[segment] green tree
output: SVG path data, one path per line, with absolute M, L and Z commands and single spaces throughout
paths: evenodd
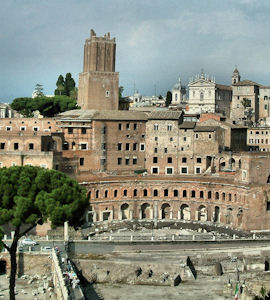
M 56 95 L 65 95 L 65 84 L 64 77 L 61 75 L 60 74 L 56 83 L 57 88 L 54 93 Z
M 71 99 L 77 100 L 78 96 L 78 89 L 76 86 L 74 89 L 70 91 L 70 98 L 73 98 Z
M 172 93 L 169 91 L 167 91 L 165 104 L 167 108 L 171 103 L 172 101 Z
M 251 107 L 251 100 L 247 98 L 243 98 L 241 102 L 242 106 L 243 104 L 244 109 L 249 108 L 247 107 Z
M 71 73 L 67 73 L 65 77 L 64 88 L 65 86 L 65 95 L 70 96 L 71 91 L 74 90 L 75 86 L 76 85 L 74 80 L 71 75 Z
M 40 84 L 36 84 L 34 92 L 34 94 L 37 98 L 38 97 L 44 96 L 43 90 L 43 86 Z
M 4 168 L 0 169 L 0 225 L 7 224 L 13 224 L 15 233 L 11 246 L 1 241 L 4 248 L 9 252 L 11 266 L 9 291 L 11 300 L 15 299 L 14 286 L 15 288 L 15 278 L 17 269 L 16 254 L 19 239 L 26 234 L 38 224 L 42 224 L 50 219 L 52 226 L 62 225 L 66 220 L 73 226 L 78 225 L 88 204 L 85 191 L 76 181 L 68 177 L 63 173 L 38 167 L 28 166 L 15 166 L 17 167 Z

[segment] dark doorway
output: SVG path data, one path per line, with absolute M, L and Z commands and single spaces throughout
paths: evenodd
M 6 274 L 6 261 L 4 260 L 0 260 L 0 275 Z

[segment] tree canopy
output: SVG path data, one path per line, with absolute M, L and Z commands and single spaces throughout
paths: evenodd
M 39 97 L 44 96 L 43 90 L 43 86 L 40 84 L 36 84 L 34 92 L 35 97 Z
M 167 91 L 165 104 L 167 108 L 171 103 L 172 101 L 172 93 L 169 91 Z
M 71 96 L 73 99 L 75 94 L 76 95 L 76 86 L 75 81 L 72 77 L 71 73 L 67 73 L 64 80 L 64 76 L 60 75 L 59 76 L 56 83 L 57 88 L 55 90 L 55 95 L 62 95 Z M 75 93 L 74 92 L 75 89 Z
M 23 236 L 38 224 L 42 224 L 50 219 L 52 226 L 62 225 L 65 221 L 69 221 L 70 224 L 74 226 L 78 225 L 87 207 L 88 203 L 85 190 L 74 180 L 68 177 L 63 173 L 38 167 L 28 166 L 17 166 L 13 167 L 0 169 L 0 225 L 9 223 L 13 225 L 15 234 L 11 246 L 9 246 L 2 241 L 1 244 L 9 251 L 11 264 L 10 283 L 10 299 L 15 299 L 15 295 L 14 291 L 17 266 L 16 257 L 16 252 L 19 239 Z
M 15 98 L 11 104 L 11 108 L 15 110 L 21 114 L 26 117 L 32 117 L 34 111 L 38 110 L 44 117 L 52 117 L 59 113 L 69 110 L 78 109 L 76 100 L 66 96 L 56 96 L 52 97 L 40 96 L 42 97 L 32 98 L 27 97 L 23 98 Z

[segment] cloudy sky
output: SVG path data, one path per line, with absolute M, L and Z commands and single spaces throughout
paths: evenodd
M 156 85 L 156 93 L 166 95 L 180 76 L 184 84 L 188 84 L 189 78 L 199 73 L 202 68 L 209 74 L 215 76 L 218 83 L 229 84 L 234 67 L 236 64 L 243 79 L 249 79 L 265 85 L 270 85 L 270 0 L 188 0 L 20 0 L 0 0 L 0 102 L 10 102 L 16 97 L 31 96 L 36 83 L 42 84 L 46 94 L 53 94 L 58 75 L 70 72 L 78 83 L 78 75 L 82 70 L 84 41 L 90 34 L 90 28 L 94 29 L 98 36 L 110 32 L 112 37 L 116 37 L 117 47 L 116 69 L 120 74 L 120 85 L 124 86 L 124 95 L 133 94 L 134 86 L 144 95 L 154 95 Z

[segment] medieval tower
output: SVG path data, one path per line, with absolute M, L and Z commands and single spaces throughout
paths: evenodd
M 86 41 L 84 47 L 84 55 L 83 72 L 79 74 L 78 104 L 83 110 L 89 109 L 104 110 L 118 110 L 119 92 L 119 73 L 115 71 L 115 65 L 116 47 L 115 38 L 110 39 L 110 33 L 105 34 L 104 37 L 97 37 L 93 29 L 91 31 L 91 36 Z

